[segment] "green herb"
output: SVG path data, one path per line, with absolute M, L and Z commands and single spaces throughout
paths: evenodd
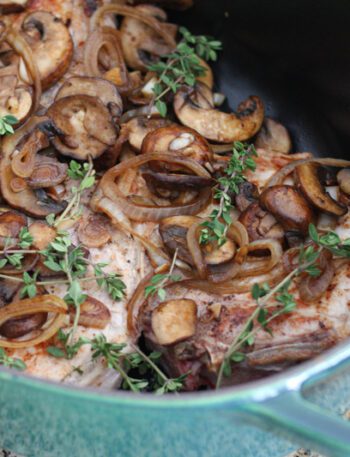
M 57 227 L 64 221 L 78 219 L 82 213 L 80 205 L 82 193 L 86 190 L 91 188 L 95 183 L 95 172 L 93 168 L 92 160 L 88 163 L 79 164 L 77 161 L 71 160 L 67 173 L 70 178 L 78 181 L 79 185 L 71 188 L 72 197 L 69 203 L 60 216 L 56 219 L 54 215 L 50 214 L 46 218 L 47 223 L 52 226 Z
M 72 331 L 65 333 L 61 328 L 57 335 L 58 340 L 62 347 L 53 346 L 49 346 L 46 351 L 51 355 L 57 358 L 61 358 L 72 359 L 78 352 L 81 347 L 87 344 L 90 344 L 90 340 L 86 338 L 81 337 L 76 341 L 72 344 L 68 343 L 72 340 Z
M 3 365 L 10 368 L 14 368 L 20 371 L 22 371 L 26 369 L 26 365 L 21 359 L 17 358 L 13 358 L 8 356 L 3 348 L 0 348 L 0 365 Z
M 154 102 L 158 110 L 164 118 L 167 114 L 167 105 L 163 98 L 170 92 L 176 93 L 181 85 L 194 86 L 197 78 L 205 75 L 207 70 L 201 65 L 200 57 L 208 62 L 217 60 L 217 52 L 222 49 L 222 43 L 209 37 L 203 35 L 199 36 L 194 36 L 186 29 L 182 27 L 179 32 L 184 36 L 173 52 L 162 57 L 160 61 L 147 67 L 150 71 L 155 72 L 158 78 L 153 90 L 154 94 Z
M 306 274 L 316 277 L 321 273 L 317 266 L 317 261 L 323 249 L 327 249 L 334 250 L 338 253 L 342 253 L 342 247 L 345 242 L 335 238 L 333 232 L 320 236 L 317 232 L 315 226 L 311 224 L 309 228 L 310 236 L 317 245 L 317 249 L 312 245 L 305 248 L 301 246 L 298 261 L 298 265 L 277 285 L 271 289 L 268 284 L 259 285 L 255 284 L 252 289 L 251 293 L 253 298 L 256 302 L 257 306 L 244 325 L 242 330 L 232 343 L 225 354 L 224 359 L 220 367 L 217 379 L 216 387 L 219 388 L 222 382 L 223 376 L 230 376 L 231 372 L 231 363 L 244 360 L 245 355 L 242 351 L 243 347 L 253 345 L 256 333 L 262 328 L 266 331 L 272 334 L 269 323 L 281 315 L 292 312 L 297 306 L 294 296 L 289 292 L 294 279 L 302 274 Z
M 200 237 L 200 243 L 203 244 L 211 242 L 217 242 L 220 247 L 226 242 L 226 234 L 232 222 L 231 213 L 233 206 L 231 195 L 239 193 L 239 185 L 245 181 L 244 172 L 248 170 L 255 171 L 256 165 L 253 157 L 257 155 L 254 145 L 249 145 L 239 142 L 235 142 L 232 155 L 228 164 L 224 172 L 224 176 L 218 179 L 218 184 L 215 188 L 214 198 L 219 204 L 218 208 L 213 210 L 209 217 L 210 220 L 203 222 Z
M 168 283 L 180 281 L 182 276 L 178 275 L 174 275 L 173 272 L 175 267 L 177 256 L 177 250 L 176 250 L 168 273 L 164 274 L 157 274 L 152 277 L 150 281 L 150 285 L 145 288 L 145 297 L 153 296 L 157 294 L 160 299 L 164 300 L 166 296 L 166 292 L 165 287 Z
M 121 276 L 117 274 L 104 274 L 102 268 L 106 266 L 106 264 L 101 263 L 94 266 L 94 271 L 97 284 L 102 288 L 105 288 L 111 297 L 115 300 L 122 299 L 125 294 L 126 286 L 124 282 L 120 278 Z
M 2 136 L 12 134 L 14 133 L 14 130 L 12 126 L 18 123 L 19 122 L 17 118 L 11 115 L 6 115 L 1 118 L 0 119 L 0 135 Z
M 309 235 L 312 240 L 320 247 L 322 247 L 332 252 L 334 256 L 341 257 L 350 258 L 350 238 L 345 240 L 341 240 L 338 234 L 332 231 L 327 233 L 323 235 L 319 235 L 316 228 L 314 224 L 310 224 L 309 229 Z

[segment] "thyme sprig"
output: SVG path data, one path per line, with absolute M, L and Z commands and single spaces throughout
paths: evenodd
M 4 349 L 0 347 L 0 365 L 2 365 L 11 368 L 18 369 L 16 370 L 22 371 L 26 369 L 26 365 L 21 359 L 17 358 L 13 358 L 7 355 Z
M 152 277 L 149 285 L 145 289 L 145 297 L 147 298 L 151 296 L 157 295 L 163 301 L 166 297 L 166 292 L 165 287 L 168 283 L 180 281 L 182 276 L 173 274 L 175 268 L 178 251 L 176 248 L 168 273 L 164 274 L 157 274 Z
M 203 35 L 197 36 L 192 35 L 186 28 L 182 27 L 178 30 L 182 34 L 182 39 L 178 44 L 174 51 L 162 57 L 158 62 L 148 66 L 148 70 L 156 73 L 157 81 L 154 85 L 153 89 L 154 95 L 154 103 L 162 117 L 167 116 L 167 105 L 164 99 L 170 92 L 176 93 L 183 83 L 189 86 L 194 86 L 197 78 L 205 75 L 207 70 L 201 64 L 200 58 L 209 61 L 215 61 L 217 58 L 217 52 L 222 49 L 222 42 Z
M 330 251 L 336 256 L 350 258 L 350 238 L 342 241 L 338 235 L 334 232 L 329 232 L 323 235 L 319 235 L 315 226 L 310 223 L 309 230 L 309 236 L 316 246 L 310 245 L 306 247 L 301 246 L 297 266 L 272 289 L 267 283 L 261 285 L 255 284 L 252 289 L 251 294 L 257 305 L 252 313 L 246 321 L 241 332 L 236 337 L 230 345 L 226 352 L 218 373 L 216 388 L 221 387 L 223 376 L 231 376 L 231 364 L 242 362 L 246 356 L 242 351 L 246 346 L 253 346 L 256 334 L 261 328 L 272 334 L 269 324 L 275 319 L 280 316 L 292 312 L 297 306 L 295 298 L 290 291 L 294 279 L 303 274 L 307 274 L 313 277 L 317 277 L 321 273 L 317 266 L 317 261 L 322 251 L 326 249 Z
M 95 170 L 94 170 L 91 158 L 87 164 L 87 162 L 80 164 L 73 160 L 70 163 L 67 173 L 70 178 L 77 181 L 78 185 L 71 188 L 72 195 L 69 204 L 57 219 L 53 214 L 48 215 L 46 219 L 49 225 L 57 228 L 64 222 L 71 220 L 75 221 L 82 215 L 81 198 L 84 191 L 93 187 L 95 183 Z
M 13 125 L 17 124 L 19 122 L 17 118 L 15 116 L 11 115 L 6 115 L 0 118 L 0 136 L 9 135 L 14 133 Z
M 177 378 L 169 378 L 159 367 L 156 362 L 162 355 L 158 352 L 153 352 L 147 355 L 136 345 L 132 345 L 134 352 L 129 353 L 125 353 L 126 343 L 110 343 L 103 334 L 98 335 L 92 339 L 81 337 L 73 344 L 69 344 L 70 338 L 70 333 L 65 333 L 61 330 L 57 335 L 62 347 L 53 346 L 47 347 L 47 352 L 54 357 L 72 359 L 83 345 L 90 345 L 92 353 L 92 359 L 96 360 L 100 358 L 104 359 L 107 366 L 117 371 L 123 379 L 122 388 L 133 392 L 152 391 L 158 394 L 162 394 L 170 392 L 177 392 L 183 387 L 183 383 L 186 378 L 187 373 Z M 130 371 L 137 372 L 140 377 L 134 377 L 129 374 Z M 146 374 L 150 380 L 145 378 Z
M 247 179 L 244 174 L 248 169 L 253 171 L 257 168 L 254 158 L 257 154 L 254 145 L 249 145 L 239 142 L 234 142 L 232 155 L 228 164 L 224 171 L 224 175 L 217 180 L 217 185 L 214 189 L 214 194 L 213 198 L 218 201 L 218 208 L 215 208 L 209 216 L 209 221 L 203 222 L 199 240 L 202 245 L 211 242 L 217 242 L 220 247 L 226 242 L 226 234 L 232 222 L 231 211 L 233 208 L 232 195 L 238 194 L 239 190 L 239 185 Z

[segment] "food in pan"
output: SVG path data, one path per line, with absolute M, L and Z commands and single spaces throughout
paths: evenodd
M 255 94 L 242 101 L 234 112 L 224 107 L 225 95 L 216 92 L 212 63 L 223 48 L 219 40 L 190 32 L 169 21 L 165 8 L 187 8 L 191 1 L 125 2 L 82 1 L 72 9 L 70 1 L 3 2 L 0 26 L 0 119 L 1 149 L 0 174 L 0 363 L 43 378 L 79 385 L 161 393 L 217 388 L 262 377 L 315 356 L 349 335 L 350 271 L 350 161 L 330 158 L 320 159 L 307 152 L 294 152 L 291 137 L 282 124 L 265 116 L 263 100 Z

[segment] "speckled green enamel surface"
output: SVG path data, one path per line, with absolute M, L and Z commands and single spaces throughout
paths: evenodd
M 350 406 L 350 370 L 333 375 L 340 364 L 346 360 L 347 348 L 340 358 L 335 355 L 322 358 L 321 363 L 302 366 L 297 371 L 260 383 L 251 384 L 246 388 L 222 391 L 218 394 L 155 398 L 150 396 L 108 395 L 95 392 L 64 388 L 54 384 L 48 384 L 4 371 L 0 371 L 0 445 L 29 457 L 110 457 L 216 457 L 220 456 L 241 457 L 283 457 L 297 447 L 307 444 L 321 451 L 326 442 L 325 436 L 336 433 L 339 423 L 327 418 L 312 416 L 313 428 L 306 433 L 297 423 L 294 415 L 288 415 L 295 394 L 301 381 L 304 386 L 310 378 L 316 379 L 328 371 L 333 377 L 315 386 L 306 387 L 306 396 L 322 407 L 342 413 Z M 349 457 L 350 453 L 339 446 L 331 451 L 332 442 L 325 455 L 337 457 Z M 349 441 L 345 438 L 344 446 L 350 445 L 350 426 L 348 431 Z M 269 407 L 272 397 L 275 404 Z M 304 416 L 301 409 L 299 418 Z

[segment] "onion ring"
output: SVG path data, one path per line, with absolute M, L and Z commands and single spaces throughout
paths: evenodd
M 107 171 L 101 179 L 99 187 L 102 190 L 103 194 L 118 205 L 121 211 L 132 220 L 140 222 L 153 221 L 157 222 L 167 217 L 179 215 L 195 215 L 205 208 L 209 202 L 211 195 L 211 189 L 204 189 L 199 192 L 198 198 L 191 202 L 183 205 L 173 206 L 143 206 L 132 202 L 127 199 L 120 190 L 114 180 L 121 175 L 128 169 L 138 167 L 148 162 L 155 161 L 163 161 L 169 163 L 174 163 L 190 170 L 197 175 L 210 178 L 210 174 L 200 165 L 192 159 L 187 159 L 173 156 L 169 154 L 152 153 L 150 154 L 145 154 L 126 160 Z
M 15 349 L 31 347 L 48 340 L 58 332 L 66 320 L 68 308 L 64 300 L 54 295 L 42 295 L 34 298 L 17 301 L 10 304 L 0 309 L 0 326 L 10 319 L 18 317 L 43 312 L 48 312 L 55 313 L 55 315 L 38 336 L 25 340 L 18 341 L 10 340 L 0 339 L 0 347 L 11 348 Z

